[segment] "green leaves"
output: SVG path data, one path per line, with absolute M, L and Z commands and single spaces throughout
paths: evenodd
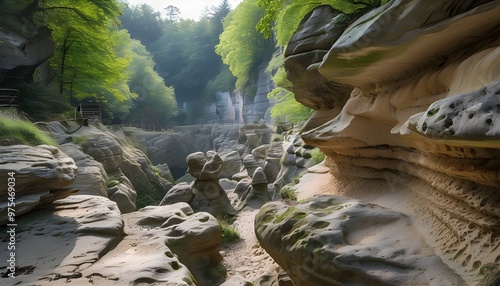
M 257 5 L 257 0 L 248 0 L 241 3 L 236 9 L 232 11 L 224 21 L 224 31 L 221 35 L 219 44 L 216 47 L 216 53 L 222 57 L 224 63 L 228 65 L 234 76 L 237 77 L 236 88 L 244 88 L 248 84 L 251 77 L 255 76 L 257 67 L 262 63 L 269 59 L 274 49 L 273 39 L 265 40 L 255 27 L 264 14 L 264 9 Z

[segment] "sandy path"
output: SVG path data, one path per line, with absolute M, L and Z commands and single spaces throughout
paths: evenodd
M 254 232 L 254 219 L 258 210 L 246 209 L 238 214 L 238 218 L 233 225 L 240 235 L 241 240 L 224 248 L 222 252 L 224 259 L 223 263 L 226 267 L 228 272 L 227 280 L 234 276 L 241 276 L 248 280 L 252 281 L 264 274 L 277 272 L 280 268 L 274 261 L 260 246 Z
M 246 208 L 238 214 L 238 217 L 233 225 L 241 237 L 240 241 L 225 247 L 222 252 L 224 259 L 223 263 L 227 269 L 228 275 L 227 279 L 238 275 L 243 277 L 248 280 L 252 281 L 264 274 L 271 273 L 278 273 L 281 269 L 267 253 L 260 246 L 254 232 L 254 218 L 258 211 L 253 209 Z M 296 185 L 297 189 L 296 193 L 299 201 L 317 194 L 324 194 L 331 193 L 331 176 L 327 168 L 320 164 L 309 169 L 309 173 L 307 173 L 301 178 L 300 183 Z

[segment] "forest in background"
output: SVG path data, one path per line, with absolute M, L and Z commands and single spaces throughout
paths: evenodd
M 302 122 L 311 114 L 311 110 L 296 102 L 292 93 L 286 89 L 290 84 L 282 67 L 284 59 L 282 52 L 303 16 L 319 5 L 330 5 L 346 13 L 352 13 L 357 10 L 382 5 L 380 1 L 330 1 L 246 0 L 234 9 L 224 0 L 219 5 L 208 8 L 198 21 L 183 19 L 178 8 L 171 6 L 160 12 L 147 5 L 130 6 L 117 0 L 108 1 L 90 0 L 70 2 L 59 0 L 20 0 L 0 2 L 0 26 L 24 34 L 42 34 L 52 39 L 56 46 L 55 54 L 48 61 L 37 68 L 31 77 L 24 77 L 19 85 L 22 110 L 35 120 L 47 120 L 67 115 L 77 103 L 96 102 L 103 106 L 104 116 L 110 119 L 155 121 L 163 126 L 195 124 L 205 104 L 213 103 L 216 91 L 240 92 L 243 96 L 255 96 L 259 67 L 267 66 L 267 71 L 272 74 L 277 88 L 269 94 L 277 103 L 272 111 L 273 117 L 279 121 Z

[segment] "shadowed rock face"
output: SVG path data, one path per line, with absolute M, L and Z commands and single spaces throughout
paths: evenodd
M 497 265 L 500 259 L 500 212 L 498 206 L 500 202 L 500 130 L 499 87 L 500 51 L 498 34 L 500 6 L 498 1 L 451 1 L 397 0 L 367 13 L 354 22 L 343 26 L 339 13 L 323 6 L 317 8 L 303 20 L 287 51 L 286 65 L 296 98 L 305 105 L 314 106 L 317 110 L 305 127 L 302 137 L 307 144 L 319 147 L 328 155 L 327 164 L 335 177 L 337 192 L 403 211 L 414 220 L 415 226 L 436 254 L 469 285 L 475 285 L 483 278 L 477 274 L 481 266 Z M 307 78 L 318 78 L 318 74 L 324 84 L 350 87 L 335 93 L 322 89 L 312 90 Z M 332 25 L 341 30 L 335 34 L 327 32 Z M 322 35 L 331 35 L 331 41 L 324 40 Z M 399 203 L 390 203 L 395 198 Z
M 0 44 L 0 57 L 2 60 L 0 63 L 0 79 L 12 77 L 20 77 L 31 76 L 36 67 L 51 57 L 52 57 L 55 51 L 55 43 L 48 37 L 40 35 L 35 35 L 31 37 L 27 37 L 18 33 L 0 28 L 0 37 L 2 41 Z
M 287 72 L 287 78 L 295 84 L 291 89 L 294 93 L 297 101 L 307 106 L 316 110 L 321 110 L 326 117 L 317 116 L 309 121 L 309 125 L 313 124 L 317 126 L 333 118 L 340 110 L 347 100 L 350 93 L 353 87 L 349 85 L 340 84 L 326 78 L 318 72 L 318 66 L 332 45 L 340 36 L 349 23 L 353 21 L 354 16 L 345 14 L 328 6 L 319 6 L 311 12 L 304 18 L 290 41 L 285 52 L 285 61 L 284 65 Z

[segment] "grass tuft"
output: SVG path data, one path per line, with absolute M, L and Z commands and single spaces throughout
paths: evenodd
M 0 141 L 7 141 L 11 143 L 8 145 L 24 145 L 35 146 L 43 144 L 54 146 L 58 146 L 57 145 L 56 141 L 52 138 L 45 132 L 37 128 L 33 123 L 17 118 L 11 116 L 7 116 L 3 114 L 0 117 Z

